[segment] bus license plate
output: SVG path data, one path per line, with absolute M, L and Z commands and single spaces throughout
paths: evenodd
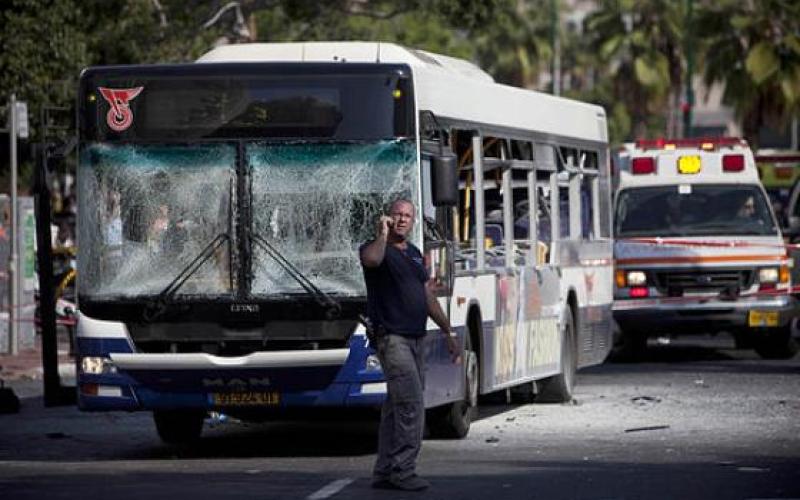
M 280 394 L 277 392 L 238 392 L 236 393 L 211 393 L 209 398 L 211 403 L 215 406 L 276 406 L 280 404 Z
M 778 311 L 764 311 L 750 310 L 748 317 L 748 325 L 751 327 L 773 327 L 778 326 Z

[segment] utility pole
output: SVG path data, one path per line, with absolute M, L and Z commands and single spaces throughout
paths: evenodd
M 17 220 L 17 120 L 17 103 L 15 94 L 11 94 L 8 106 L 9 129 L 10 165 L 11 176 L 10 193 L 10 214 L 11 224 L 10 239 L 11 243 L 8 267 L 9 291 L 9 353 L 17 356 L 19 349 L 18 301 L 19 289 L 17 279 L 18 245 L 17 238 L 18 233 Z
M 551 0 L 551 40 L 553 52 L 552 71 L 552 94 L 559 97 L 561 84 L 560 79 L 561 65 L 560 54 L 559 17 L 559 0 Z
M 695 99 L 693 87 L 694 53 L 692 32 L 693 4 L 693 0 L 685 0 L 685 9 L 686 15 L 684 41 L 684 49 L 686 56 L 685 98 L 682 108 L 683 116 L 683 137 L 687 138 L 692 136 L 692 115 Z

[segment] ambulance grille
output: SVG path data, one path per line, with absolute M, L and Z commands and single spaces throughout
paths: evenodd
M 752 285 L 755 271 L 746 269 L 706 270 L 678 270 L 655 272 L 655 278 L 656 286 L 660 292 L 669 295 L 680 295 L 684 292 L 705 292 L 729 290 L 735 289 L 740 290 L 748 288 Z

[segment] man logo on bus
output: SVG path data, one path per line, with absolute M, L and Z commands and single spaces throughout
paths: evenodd
M 144 88 L 140 87 L 125 89 L 114 89 L 98 87 L 99 92 L 109 104 L 110 108 L 106 116 L 108 126 L 113 130 L 117 132 L 121 132 L 129 128 L 133 121 L 133 113 L 130 107 L 129 102 L 135 98 Z

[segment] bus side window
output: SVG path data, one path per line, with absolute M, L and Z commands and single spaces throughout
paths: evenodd
M 544 264 L 548 263 L 550 251 L 552 230 L 552 220 L 550 211 L 551 197 L 551 193 L 549 189 L 541 185 L 537 187 L 538 193 L 538 237 L 537 260 L 537 264 Z
M 599 237 L 598 233 L 600 226 L 599 214 L 597 213 L 599 200 L 596 199 L 599 191 L 599 163 L 597 151 L 581 151 L 581 165 L 584 173 L 581 183 L 581 215 L 582 237 L 586 240 L 593 240 Z

